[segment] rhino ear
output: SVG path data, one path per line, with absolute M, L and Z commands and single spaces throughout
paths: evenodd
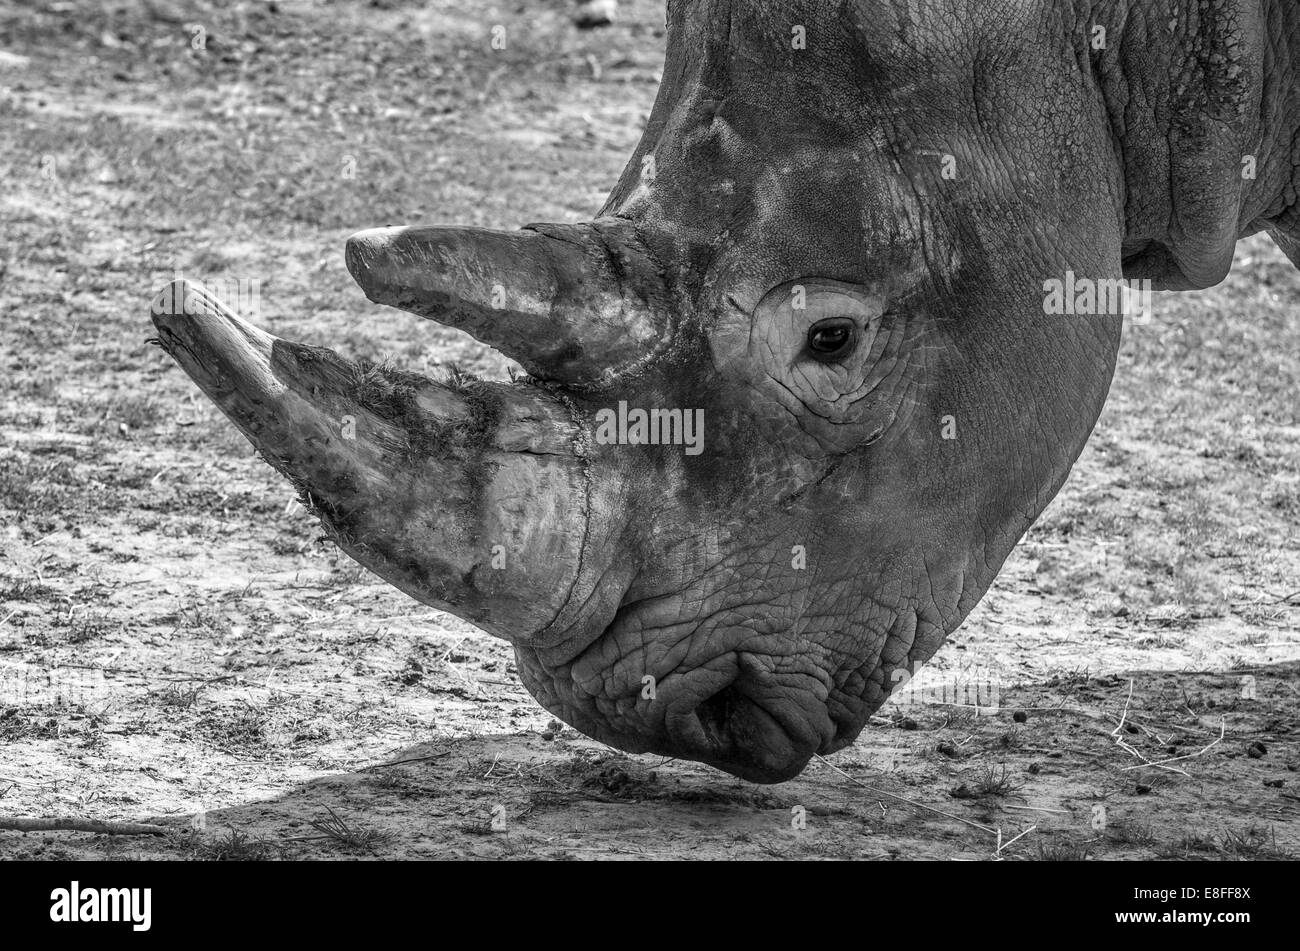
M 518 232 L 438 226 L 376 229 L 360 232 L 347 240 L 347 266 L 370 300 L 402 309 L 466 331 L 516 360 L 534 376 L 571 385 L 598 385 L 607 380 L 610 368 L 616 374 L 648 359 L 666 342 L 668 323 L 662 276 L 624 221 L 610 221 L 581 225 L 531 225 Z

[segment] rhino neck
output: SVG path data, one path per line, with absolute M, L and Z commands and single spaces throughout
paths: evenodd
M 1300 268 L 1300 202 L 1296 199 L 1300 186 L 1300 125 L 1300 5 L 1291 0 L 1273 0 L 1268 5 L 1266 68 L 1265 114 L 1275 126 L 1264 131 L 1270 170 L 1275 176 L 1268 206 L 1261 211 L 1252 231 L 1267 230 L 1295 264 Z
M 1128 279 L 1151 279 L 1159 289 L 1199 289 L 1220 282 L 1230 270 L 1236 240 L 1262 230 L 1300 236 L 1294 189 L 1297 130 L 1300 126 L 1300 10 L 1293 0 L 1178 0 L 1159 4 L 1124 0 L 1078 0 L 1075 21 L 1064 25 L 1071 34 L 1071 50 L 1100 94 L 1108 116 L 1124 187 L 1124 269 Z

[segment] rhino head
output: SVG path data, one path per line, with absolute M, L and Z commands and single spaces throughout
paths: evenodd
M 534 224 L 514 233 L 454 227 L 380 228 L 350 238 L 346 263 L 369 298 L 462 329 L 521 363 L 527 380 L 442 383 L 393 369 L 359 364 L 255 330 L 193 284 L 170 288 L 154 316 L 162 345 L 284 475 L 349 555 L 412 596 L 513 642 L 523 683 L 544 706 L 584 733 L 622 749 L 695 759 L 756 782 L 778 782 L 853 740 L 905 670 L 926 661 L 981 597 L 1014 545 L 1062 484 L 1098 417 L 1114 370 L 1121 316 L 1044 316 L 1044 279 L 1068 272 L 1119 279 L 1126 254 L 1121 172 L 1101 99 L 1069 68 L 1070 44 L 1033 42 L 1012 50 L 1000 23 L 973 15 L 945 30 L 922 29 L 897 3 L 676 1 L 670 5 L 665 78 L 642 141 L 600 214 L 588 224 Z

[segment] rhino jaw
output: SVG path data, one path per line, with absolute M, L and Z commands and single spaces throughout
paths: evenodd
M 199 284 L 178 280 L 157 295 L 151 310 L 160 345 L 235 424 L 265 460 L 286 476 L 341 548 L 366 567 L 416 599 L 462 617 L 492 633 L 525 643 L 542 636 L 563 612 L 578 580 L 587 514 L 587 483 L 578 430 L 564 401 L 535 386 L 479 382 L 451 385 L 392 368 L 351 362 L 329 350 L 285 341 L 247 324 Z

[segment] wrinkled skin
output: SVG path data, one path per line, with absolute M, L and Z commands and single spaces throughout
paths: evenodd
M 1300 101 L 1292 53 L 1300 54 L 1300 17 L 1287 0 L 1153 3 L 957 0 L 856 2 L 672 0 L 664 84 L 642 141 L 600 216 L 588 226 L 536 225 L 512 234 L 445 228 L 367 231 L 349 241 L 348 266 L 371 298 L 462 328 L 522 362 L 532 382 L 455 387 L 366 367 L 263 335 L 195 291 L 154 308 L 162 344 L 285 474 L 350 554 L 409 593 L 513 641 L 523 682 L 543 705 L 583 732 L 621 748 L 700 760 L 753 781 L 778 782 L 853 740 L 903 671 L 927 661 L 977 602 L 1020 537 L 1061 486 L 1098 418 L 1116 362 L 1121 316 L 1044 316 L 1044 280 L 1076 275 L 1151 279 L 1157 288 L 1203 289 L 1226 276 L 1236 238 L 1267 228 L 1295 261 L 1300 239 L 1292 177 Z M 706 447 L 601 444 L 593 436 L 597 411 L 618 405 L 704 410 Z M 805 28 L 807 49 L 791 49 L 792 27 Z M 1245 155 L 1256 157 L 1257 178 L 1241 179 Z M 1095 25 L 1106 27 L 1105 49 L 1091 49 Z

